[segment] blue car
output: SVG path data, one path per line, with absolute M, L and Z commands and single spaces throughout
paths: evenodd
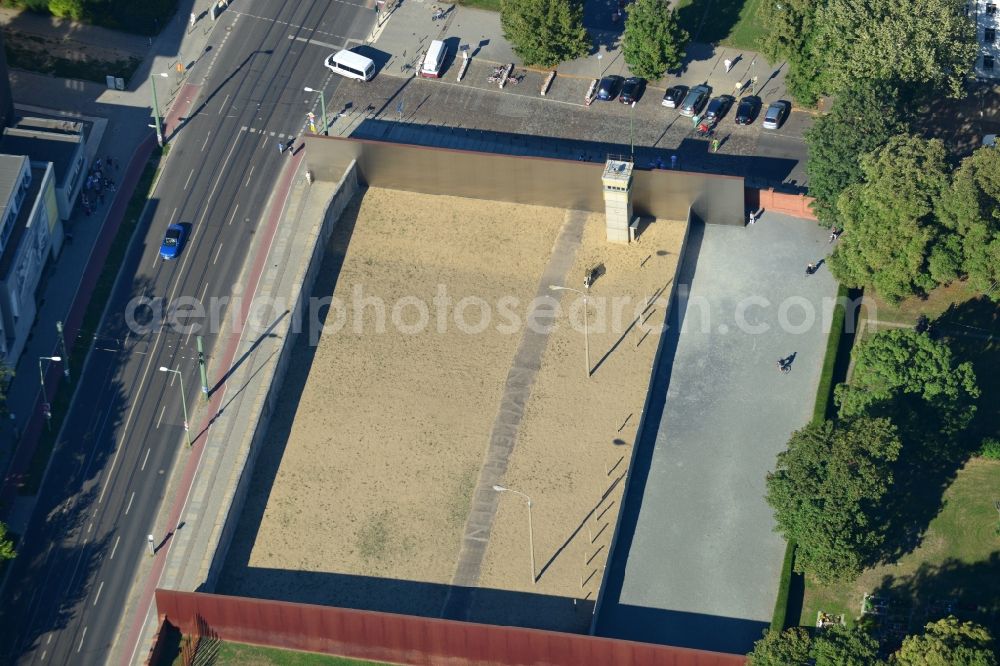
M 183 225 L 179 224 L 171 224 L 167 230 L 161 245 L 160 255 L 163 260 L 172 260 L 177 258 L 181 251 L 185 237 L 185 229 Z

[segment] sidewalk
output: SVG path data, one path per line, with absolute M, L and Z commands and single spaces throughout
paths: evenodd
M 22 533 L 30 518 L 35 498 L 18 496 L 17 489 L 35 450 L 44 426 L 41 408 L 42 399 L 37 368 L 39 356 L 61 356 L 55 322 L 69 322 L 72 311 L 88 308 L 92 288 L 78 288 L 92 272 L 94 281 L 103 267 L 103 259 L 95 265 L 94 257 L 102 256 L 113 238 L 146 160 L 134 160 L 151 133 L 149 126 L 151 93 L 147 77 L 137 78 L 142 84 L 129 91 L 116 91 L 88 82 L 58 78 L 12 69 L 10 79 L 16 107 L 31 114 L 72 117 L 90 121 L 96 126 L 106 122 L 102 138 L 92 134 L 95 143 L 87 142 L 88 158 L 111 156 L 119 166 L 114 176 L 121 185 L 117 193 L 88 218 L 79 210 L 64 225 L 74 239 L 65 244 L 59 258 L 49 268 L 36 296 L 39 308 L 31 336 L 18 362 L 8 393 L 9 417 L 0 429 L 0 469 L 6 470 L 2 497 L 6 499 L 0 515 L 14 533 Z M 138 72 L 167 71 L 178 58 L 194 60 L 210 40 L 201 26 L 189 32 L 187 23 L 192 1 L 182 1 L 175 17 L 147 49 L 147 57 Z M 66 348 L 74 355 L 86 353 L 98 331 L 74 331 L 67 329 Z M 63 379 L 61 364 L 51 364 L 46 376 L 46 393 L 50 402 Z M 105 29 L 73 25 L 72 33 L 76 39 L 107 39 Z M 66 24 L 51 26 L 53 38 L 67 30 Z M 166 117 L 173 97 L 165 103 L 161 95 L 162 113 Z M 134 44 L 134 35 L 119 35 L 120 42 Z M 207 0 L 197 0 L 196 6 L 212 4 Z M 53 101 L 58 101 L 62 108 L 52 109 Z M 198 75 L 197 66 L 187 73 Z M 186 86 L 178 85 L 175 94 Z

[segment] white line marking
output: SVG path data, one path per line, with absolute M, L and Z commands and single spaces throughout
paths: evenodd
M 200 303 L 204 304 L 205 300 L 205 297 L 207 293 L 208 283 L 206 282 L 204 286 L 202 294 L 198 301 Z M 195 329 L 195 327 L 191 326 L 189 331 L 185 338 L 184 344 L 187 345 L 189 342 L 191 336 Z M 183 387 L 180 388 L 183 390 Z
M 203 152 L 206 146 L 208 141 L 211 134 L 211 130 L 209 130 L 207 134 L 201 150 Z
M 219 110 L 217 115 L 221 115 L 221 114 L 226 108 L 226 104 L 230 96 L 231 95 L 227 94 Z
M 175 208 L 171 216 L 170 221 L 168 225 L 173 223 L 177 216 L 177 215 L 179 208 L 175 207 Z
M 215 257 L 212 263 L 215 265 L 218 259 L 221 252 L 222 246 L 221 242 L 220 244 Z
M 77 652 L 79 653 L 82 649 L 83 644 L 84 642 L 87 630 L 87 627 L 84 627 L 79 646 Z
M 135 496 L 135 491 L 133 491 L 125 511 L 125 515 L 127 515 L 129 511 Z
M 138 401 L 133 400 L 122 429 L 122 434 L 99 498 L 99 504 L 103 503 L 103 499 L 112 478 L 116 464 L 122 450 L 122 446 L 128 433 L 128 429 Z M 150 353 L 137 390 L 133 395 L 142 395 L 143 388 L 155 356 L 151 351 L 156 349 L 163 333 L 163 328 L 157 334 L 151 347 Z M 205 200 L 206 204 L 212 200 L 223 175 L 226 171 L 231 156 L 237 145 L 237 142 L 233 142 L 229 151 L 220 167 L 214 184 Z M 172 301 L 180 284 L 179 276 L 184 274 L 184 269 L 188 261 L 195 253 L 189 252 L 184 254 L 180 269 L 177 273 L 178 278 L 167 302 Z M 201 227 L 200 223 L 194 227 L 191 242 L 195 239 Z M 210 209 L 207 205 L 203 207 L 202 222 Z
M 141 467 L 139 471 L 144 471 L 145 466 L 148 460 L 149 455 L 152 448 L 148 448 Z M 161 411 L 161 415 L 162 417 L 162 413 Z
M 245 184 L 245 187 L 249 185 L 255 165 L 252 165 Z
M 47 653 L 47 650 L 43 650 L 43 652 L 41 656 L 41 661 L 44 661 Z
M 118 545 L 120 541 L 120 534 L 116 539 L 112 552 L 109 559 L 113 559 Z
M 289 38 L 298 41 L 306 42 L 306 43 L 326 48 L 333 50 L 338 50 L 340 47 L 336 45 L 316 40 L 309 39 L 307 38 L 289 35 Z
M 88 525 L 88 531 L 87 529 L 88 535 L 92 530 L 93 524 L 92 520 Z
M 101 581 L 99 585 L 99 587 L 92 605 L 96 606 L 97 603 L 101 594 L 103 587 L 103 581 Z
M 160 426 L 165 410 L 166 405 L 164 404 L 161 409 L 161 412 L 158 419 L 157 418 L 156 428 L 158 429 Z
M 192 169 L 186 181 L 185 185 L 183 189 L 187 190 L 194 173 L 195 169 Z
M 239 206 L 238 202 L 237 205 L 234 207 L 233 212 L 226 226 L 230 225 L 235 217 L 237 211 Z

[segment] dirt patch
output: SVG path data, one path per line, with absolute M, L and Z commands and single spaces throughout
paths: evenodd
M 298 404 L 279 404 L 274 420 L 292 422 L 273 480 L 254 478 L 247 506 L 263 506 L 260 525 L 241 522 L 232 552 L 247 552 L 219 585 L 228 593 L 395 611 L 437 614 L 455 570 L 471 502 L 513 358 L 524 331 L 525 317 L 568 214 L 565 210 L 371 189 L 351 205 L 334 234 L 329 251 L 339 269 L 324 332 L 313 355 L 293 356 L 289 377 L 306 375 Z M 575 294 L 562 292 L 561 313 L 547 343 L 504 483 L 533 497 L 538 583 L 531 583 L 524 501 L 513 495 L 502 496 L 479 587 L 512 594 L 478 596 L 472 619 L 496 621 L 507 618 L 529 626 L 584 630 L 591 613 L 573 600 L 593 601 L 612 532 L 658 339 L 656 333 L 665 313 L 662 300 L 668 296 L 685 226 L 680 222 L 655 222 L 635 245 L 617 246 L 606 244 L 603 215 L 590 215 L 565 285 L 580 288 L 589 269 L 601 266 L 590 293 L 590 379 L 586 375 L 582 313 Z M 521 592 L 546 594 L 547 604 L 528 603 Z M 503 309 L 521 321 L 514 327 Z M 537 620 L 542 605 L 548 619 Z
M 8 26 L 3 29 L 8 64 L 12 67 L 43 73 L 65 78 L 74 78 L 104 83 L 107 75 L 123 78 L 127 81 L 135 72 L 141 62 L 141 58 L 128 52 L 81 42 L 68 38 L 53 38 L 12 29 Z

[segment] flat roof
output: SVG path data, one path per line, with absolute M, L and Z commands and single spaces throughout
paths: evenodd
M 60 186 L 68 176 L 77 151 L 84 140 L 82 135 L 16 128 L 6 128 L 0 144 L 0 150 L 6 154 L 26 155 L 33 160 L 53 163 L 56 181 Z
M 7 207 L 11 197 L 18 186 L 19 178 L 21 172 L 23 168 L 23 164 L 28 158 L 22 155 L 0 154 L 0 222 L 4 219 Z
M 48 164 L 31 167 L 32 178 L 30 186 L 22 203 L 14 229 L 0 259 L 0 279 L 5 280 L 19 246 L 21 238 L 28 226 L 29 219 L 40 191 Z

